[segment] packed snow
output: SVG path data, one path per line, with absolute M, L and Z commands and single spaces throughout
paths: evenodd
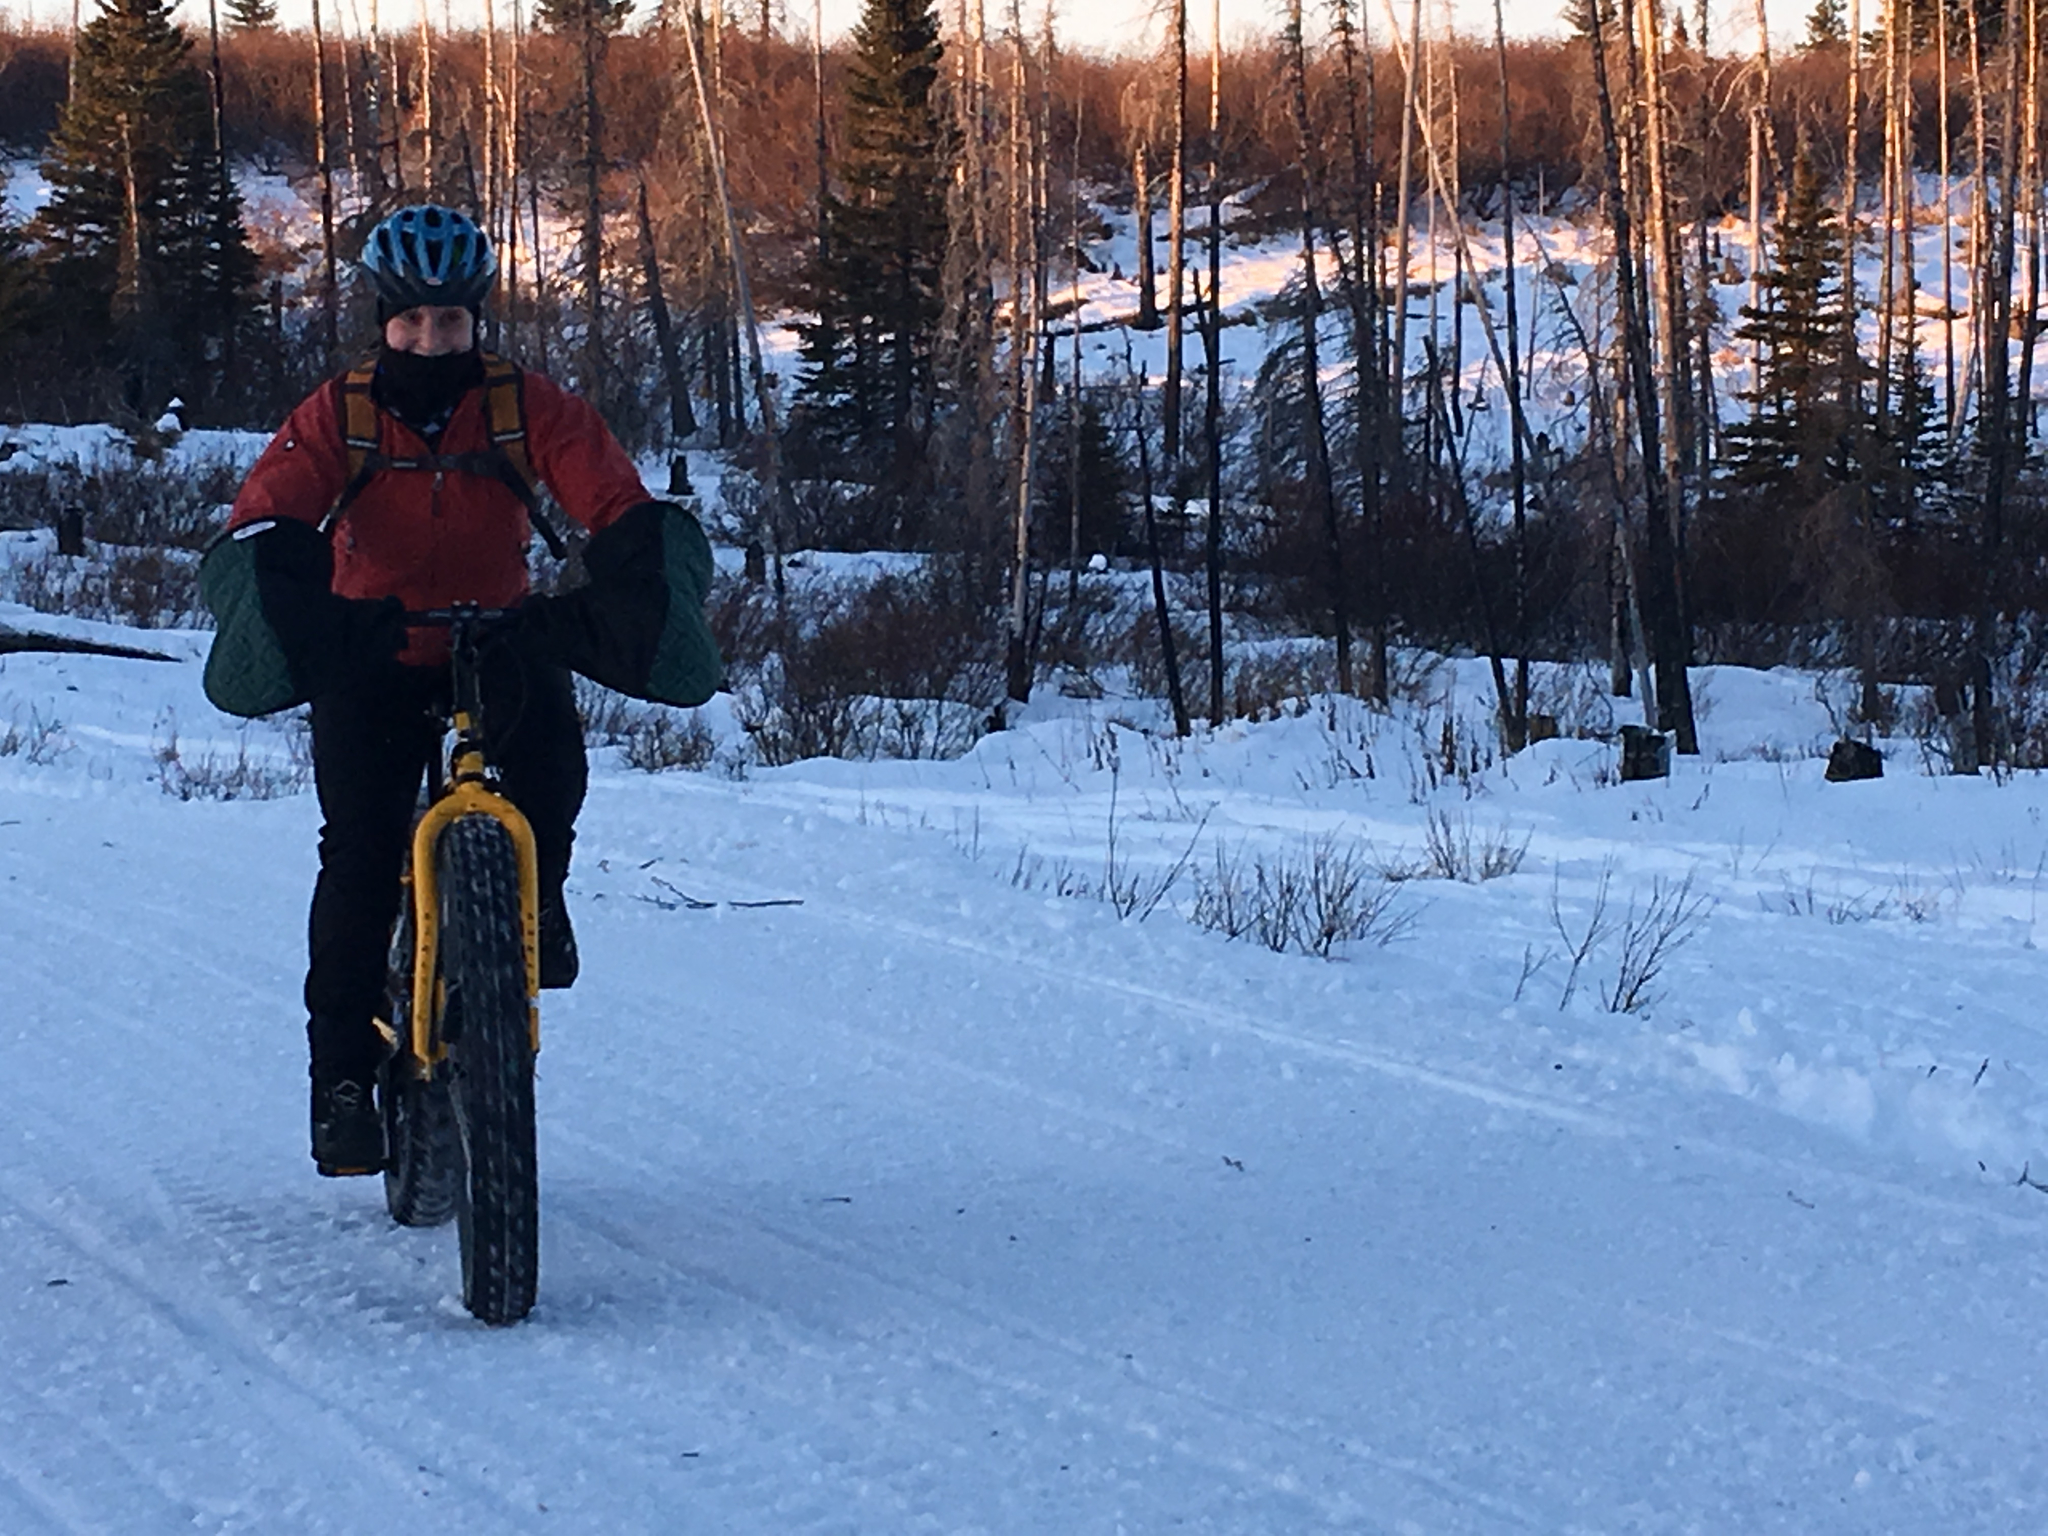
M 1049 697 L 958 760 L 746 768 L 724 700 L 700 712 L 721 748 L 707 772 L 644 775 L 599 751 L 570 887 L 585 979 L 543 1007 L 541 1303 L 518 1329 L 486 1331 L 459 1308 L 454 1233 L 392 1227 L 374 1181 L 321 1181 L 306 1160 L 300 964 L 318 821 L 299 723 L 228 721 L 199 692 L 203 634 L 127 631 L 4 608 L 0 627 L 137 644 L 168 661 L 22 653 L 0 656 L 0 946 L 9 1111 L 0 1121 L 0 1531 L 588 1532 L 2029 1531 L 2048 1517 L 2034 1426 L 2047 1399 L 2048 1053 L 2037 1018 L 2048 783 L 1932 776 L 1902 739 L 1879 783 L 1823 783 L 1832 679 L 1714 669 L 1700 676 L 1706 751 L 1665 782 L 1617 784 L 1608 742 L 1566 736 L 1503 762 L 1489 749 L 1480 671 L 1407 657 L 1405 699 L 1386 715 L 1323 697 L 1176 743 L 1146 701 Z M 1375 931 L 1316 960 L 1188 922 L 1220 859 L 1280 864 L 1320 845 L 1397 876 Z M 1693 915 L 1627 1012 L 1609 1008 L 1650 904 L 1680 891 Z M 1569 728 L 1613 723 L 1594 680 L 1546 670 L 1538 682 Z

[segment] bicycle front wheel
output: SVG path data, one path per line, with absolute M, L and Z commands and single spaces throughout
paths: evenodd
M 440 970 L 447 1000 L 442 1032 L 448 1046 L 450 1094 L 467 1166 L 456 1200 L 465 1307 L 483 1322 L 496 1326 L 517 1322 L 531 1310 L 537 1290 L 538 1226 L 533 1067 L 517 859 L 511 835 L 501 823 L 485 815 L 464 815 L 449 824 L 439 837 L 436 858 L 441 923 Z

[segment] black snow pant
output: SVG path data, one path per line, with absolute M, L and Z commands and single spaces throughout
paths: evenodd
M 381 1011 L 386 987 L 389 942 L 399 903 L 399 885 L 421 787 L 430 773 L 438 778 L 449 681 L 447 669 L 393 664 L 312 701 L 312 749 L 317 790 L 324 821 L 319 841 L 320 867 L 309 922 L 309 966 L 305 987 L 309 1042 L 317 1075 L 367 1077 L 385 1050 L 371 1020 Z M 479 685 L 491 760 L 509 797 L 527 817 L 535 834 L 541 901 L 557 900 L 569 865 L 574 823 L 587 787 L 587 765 L 570 674 L 507 645 L 489 652 L 481 665 Z

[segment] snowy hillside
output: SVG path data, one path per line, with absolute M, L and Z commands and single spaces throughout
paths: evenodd
M 459 1309 L 453 1232 L 392 1228 L 373 1181 L 319 1181 L 306 1160 L 300 961 L 318 818 L 291 723 L 237 729 L 201 699 L 198 635 L 114 631 L 6 608 L 0 622 L 129 640 L 175 659 L 0 656 L 0 954 L 8 1111 L 0 1120 L 0 1532 L 402 1532 L 2025 1532 L 2048 1523 L 2035 1426 L 2047 1401 L 2048 1052 L 2038 1020 L 2048 783 L 1927 777 L 1903 747 L 1881 783 L 1827 786 L 1815 751 L 1832 733 L 1810 677 L 1705 671 L 1704 754 L 1665 784 L 1618 786 L 1605 743 L 1548 741 L 1504 766 L 1473 745 L 1482 678 L 1440 668 L 1389 718 L 1320 700 L 1180 747 L 1139 733 L 1148 705 L 1050 700 L 958 761 L 641 775 L 600 752 L 570 888 L 586 979 L 543 1010 L 541 1304 L 525 1326 L 486 1332 Z M 1326 961 L 1206 930 L 1226 871 L 1305 869 L 1320 847 L 1386 904 Z M 1653 907 L 1676 921 L 1641 997 L 1619 996 Z M 1598 694 L 1558 675 L 1543 686 L 1593 713 Z

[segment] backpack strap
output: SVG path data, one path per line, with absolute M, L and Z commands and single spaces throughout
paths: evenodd
M 426 470 L 475 474 L 499 480 L 520 500 L 533 526 L 556 559 L 567 558 L 567 544 L 538 504 L 538 480 L 528 451 L 522 370 L 508 359 L 485 352 L 485 411 L 492 445 L 489 452 L 447 455 L 432 453 L 399 459 L 382 452 L 378 409 L 372 394 L 377 359 L 368 357 L 345 374 L 341 382 L 342 427 L 349 471 L 344 488 L 320 525 L 327 532 L 377 474 L 389 470 Z
M 385 463 L 380 450 L 378 410 L 371 393 L 376 363 L 373 356 L 358 363 L 345 374 L 340 383 L 343 438 L 347 456 L 348 474 L 344 487 L 320 524 L 321 531 L 327 532 Z
M 539 506 L 538 479 L 528 450 L 522 368 L 494 353 L 485 353 L 485 406 L 493 450 L 498 458 L 497 476 L 521 499 L 531 522 L 558 561 L 567 558 L 565 541 Z

